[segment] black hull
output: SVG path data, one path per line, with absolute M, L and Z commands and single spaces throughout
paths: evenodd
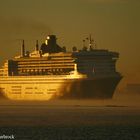
M 61 90 L 61 95 L 58 95 L 58 98 L 63 99 L 111 99 L 113 96 L 115 90 L 122 77 L 120 76 L 116 76 L 114 77 L 98 78 L 83 80 L 75 80 L 72 82 L 66 82 L 66 83 Z

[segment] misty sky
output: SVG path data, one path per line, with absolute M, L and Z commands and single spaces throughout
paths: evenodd
M 1 4 L 0 5 L 0 64 L 2 64 L 5 59 L 9 59 L 18 54 L 20 50 L 21 40 L 25 38 L 26 49 L 30 50 L 34 49 L 35 41 L 37 38 L 41 44 L 48 34 L 56 34 L 58 39 L 58 43 L 62 46 L 66 46 L 69 51 L 73 46 L 77 46 L 79 49 L 82 48 L 82 40 L 87 37 L 90 33 L 92 34 L 97 43 L 97 47 L 103 49 L 109 49 L 113 51 L 118 51 L 120 54 L 120 58 L 117 64 L 118 70 L 125 76 L 124 80 L 127 79 L 126 81 L 131 82 L 140 82 L 140 40 L 140 0 L 0 0 Z

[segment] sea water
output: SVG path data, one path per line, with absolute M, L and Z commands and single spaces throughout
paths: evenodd
M 39 101 L 40 102 L 26 101 L 0 101 L 0 139 L 4 138 L 4 136 L 8 136 L 12 139 L 23 140 L 140 140 L 140 107 L 138 103 L 139 101 L 138 97 L 134 99 L 132 98 L 128 98 L 132 100 L 128 100 L 113 100 L 101 100 L 97 101 L 93 100 L 64 100 L 43 102 Z

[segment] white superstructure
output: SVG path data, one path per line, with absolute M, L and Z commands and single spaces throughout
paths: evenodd
M 21 49 L 21 55 L 14 58 L 6 61 L 0 70 L 0 93 L 4 93 L 8 97 L 12 99 L 47 100 L 53 97 L 63 96 L 63 94 L 75 94 L 77 96 L 82 94 L 82 96 L 88 96 L 89 93 L 85 92 L 94 92 L 90 96 L 103 97 L 111 98 L 117 84 L 120 80 L 121 76 L 116 70 L 115 64 L 119 56 L 119 54 L 115 52 L 111 52 L 107 50 L 93 49 L 92 43 L 93 41 L 90 36 L 89 50 L 84 46 L 83 50 L 77 51 L 75 47 L 72 52 L 66 52 L 65 47 L 61 48 L 56 42 L 56 38 L 53 34 L 47 37 L 47 43 L 42 43 L 40 50 L 38 46 L 38 40 L 35 49 L 32 53 L 25 52 L 24 40 Z M 105 94 L 101 93 L 105 90 Z

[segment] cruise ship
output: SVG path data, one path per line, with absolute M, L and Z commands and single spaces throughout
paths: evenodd
M 40 47 L 37 40 L 36 42 L 35 49 L 33 52 L 26 51 L 24 43 L 24 39 L 21 47 L 21 51 L 20 55 L 15 57 L 12 59 L 6 60 L 0 70 L 0 94 L 9 99 L 14 100 L 40 100 L 61 99 L 108 99 L 112 98 L 115 90 L 118 84 L 122 78 L 121 74 L 116 70 L 116 62 L 119 57 L 119 53 L 110 51 L 108 50 L 98 49 L 95 47 L 95 43 L 91 36 L 91 35 L 83 41 L 83 47 L 80 51 L 75 47 L 73 47 L 71 52 L 67 51 L 65 47 L 61 47 L 57 44 L 57 40 L 55 35 L 48 35 L 46 39 Z

